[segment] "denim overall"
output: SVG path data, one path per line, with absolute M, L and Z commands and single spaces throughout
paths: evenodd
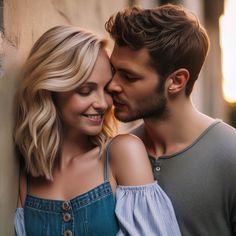
M 55 200 L 48 200 L 32 196 L 27 194 L 24 211 L 25 223 L 26 232 L 27 236 L 92 236 L 115 236 L 119 229 L 117 220 L 115 214 L 115 201 L 109 181 L 108 176 L 108 155 L 107 153 L 104 169 L 104 183 L 85 193 L 67 201 Z

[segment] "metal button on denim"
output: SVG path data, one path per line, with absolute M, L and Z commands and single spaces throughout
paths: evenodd
M 66 223 L 67 222 L 71 220 L 71 215 L 69 213 L 65 213 L 64 215 L 63 213 L 63 219 Z
M 158 172 L 159 172 L 161 168 L 158 166 L 154 169 Z
M 63 235 L 64 236 L 73 236 L 72 231 L 70 230 L 66 230 Z
M 70 205 L 68 201 L 64 201 L 62 204 L 62 209 L 67 211 L 68 210 L 70 209 Z

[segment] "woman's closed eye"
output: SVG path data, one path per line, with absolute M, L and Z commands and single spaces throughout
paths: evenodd
M 93 88 L 87 87 L 82 87 L 78 89 L 77 92 L 79 95 L 83 96 L 87 96 L 91 94 L 93 90 Z

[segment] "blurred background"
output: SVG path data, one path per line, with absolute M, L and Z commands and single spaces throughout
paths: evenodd
M 236 62 L 235 58 L 236 52 L 236 33 L 234 24 L 236 16 L 236 0 L 177 0 L 173 1 L 155 0 L 53 0 L 0 0 L 0 27 L 1 31 L 0 44 L 0 154 L 0 235 L 9 236 L 14 235 L 13 221 L 18 189 L 18 166 L 14 152 L 14 146 L 12 140 L 12 122 L 14 118 L 12 103 L 18 74 L 23 63 L 32 45 L 40 35 L 53 26 L 63 24 L 73 24 L 93 31 L 105 37 L 109 37 L 105 31 L 104 24 L 108 18 L 119 10 L 129 6 L 137 5 L 147 8 L 152 8 L 167 3 L 181 4 L 196 15 L 207 30 L 209 34 L 211 42 L 211 48 L 204 67 L 196 84 L 192 98 L 195 104 L 202 112 L 215 118 L 218 118 L 236 127 Z M 126 132 L 138 123 L 121 124 L 120 132 Z M 112 51 L 112 41 L 110 41 L 110 48 Z

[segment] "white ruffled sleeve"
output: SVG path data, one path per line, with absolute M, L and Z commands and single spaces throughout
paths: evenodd
M 15 215 L 15 231 L 17 236 L 26 236 L 24 221 L 24 209 L 22 208 L 16 208 Z
M 152 236 L 156 235 L 165 236 L 179 236 L 181 235 L 174 211 L 171 201 L 165 193 L 157 183 L 157 182 L 141 186 L 118 186 L 116 192 L 116 215 L 118 219 L 121 228 L 117 236 L 129 235 L 134 236 L 145 235 Z

